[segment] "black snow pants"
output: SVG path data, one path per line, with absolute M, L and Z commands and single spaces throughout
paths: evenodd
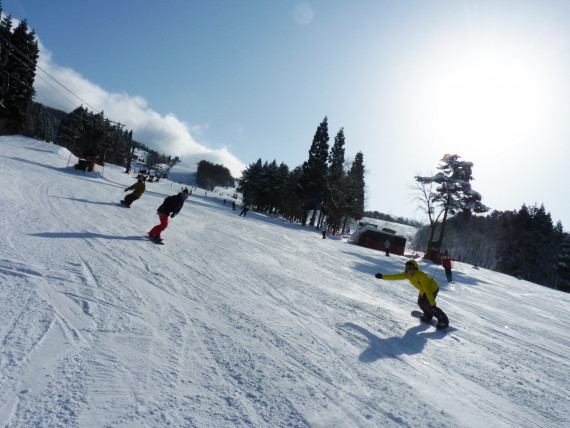
M 138 199 L 133 193 L 129 193 L 124 199 L 125 204 L 130 205 L 136 200 Z
M 450 266 L 449 268 L 445 268 L 446 277 L 448 282 L 452 282 L 452 270 Z
M 449 323 L 448 319 L 446 315 L 438 306 L 432 307 L 426 294 L 420 294 L 418 298 L 418 305 L 423 312 L 425 318 L 431 319 L 431 317 L 435 316 L 439 323 L 448 325 Z M 438 295 L 439 289 L 433 293 L 434 298 Z

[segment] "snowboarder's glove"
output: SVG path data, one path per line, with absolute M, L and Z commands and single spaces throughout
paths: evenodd
M 383 279 L 383 277 L 382 273 L 377 273 L 376 272 L 375 277 L 379 279 Z
M 176 213 L 172 213 L 170 217 L 173 218 L 176 216 Z

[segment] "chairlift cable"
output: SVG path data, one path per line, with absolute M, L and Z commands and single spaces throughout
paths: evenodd
M 50 84 L 29 65 L 33 65 L 33 61 L 18 48 L 14 45 L 0 33 L 0 37 L 13 51 L 8 53 L 36 76 L 43 80 L 44 82 L 58 94 L 66 99 L 76 108 L 79 107 L 75 104 L 59 91 Z M 98 110 L 95 108 L 81 98 L 51 75 L 36 63 L 35 68 L 43 72 L 47 76 L 79 100 L 90 108 L 94 112 Z M 99 126 L 100 125 L 94 122 L 92 117 L 82 117 L 76 114 L 73 111 L 68 114 L 72 114 L 85 121 L 101 131 L 109 131 L 109 130 Z M 27 87 L 35 91 L 35 89 L 24 82 L 20 79 L 12 75 L 5 70 L 1 70 L 5 73 Z M 125 124 L 107 119 L 107 122 L 122 126 Z M 95 114 L 100 114 L 104 112 L 101 111 Z M 28 64 L 23 61 L 22 58 L 26 60 Z M 14 55 L 14 52 L 18 53 L 19 55 Z
M 35 72 L 29 65 L 32 64 L 32 60 L 28 56 L 23 53 L 0 33 L 0 38 L 4 40 L 9 46 L 23 58 L 27 60 L 28 64 L 24 63 L 24 61 L 19 57 L 14 55 L 12 56 L 16 59 L 29 70 Z M 46 71 L 36 63 L 35 67 L 44 73 L 53 80 L 59 85 L 94 111 L 98 111 L 97 110 L 68 88 L 52 76 Z M 14 54 L 11 51 L 10 54 Z

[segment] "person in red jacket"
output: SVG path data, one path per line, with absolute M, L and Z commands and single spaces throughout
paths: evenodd
M 187 188 L 175 195 L 165 198 L 162 205 L 158 208 L 157 213 L 159 216 L 160 224 L 152 228 L 148 233 L 150 238 L 153 240 L 162 242 L 161 233 L 167 228 L 169 216 L 173 219 L 180 211 L 183 206 L 185 201 L 189 196 L 189 192 Z
M 398 274 L 386 275 L 378 273 L 374 276 L 379 279 L 390 280 L 399 280 L 408 279 L 411 284 L 420 291 L 417 302 L 423 313 L 421 320 L 425 322 L 431 322 L 434 315 L 438 321 L 436 328 L 441 329 L 447 327 L 449 323 L 447 316 L 436 304 L 435 298 L 439 290 L 439 285 L 436 280 L 420 270 L 416 261 L 412 259 L 406 262 L 404 272 Z
M 452 261 L 451 257 L 447 254 L 445 254 L 442 261 L 442 264 L 445 270 L 446 276 L 448 282 L 452 282 Z

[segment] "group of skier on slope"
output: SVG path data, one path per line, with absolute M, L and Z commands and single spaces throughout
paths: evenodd
M 412 259 L 406 262 L 404 272 L 388 275 L 380 273 L 375 274 L 375 278 L 386 280 L 399 280 L 408 279 L 411 284 L 420 291 L 417 302 L 423 314 L 420 318 L 423 322 L 430 323 L 435 315 L 437 322 L 436 328 L 441 329 L 446 328 L 449 324 L 447 316 L 436 304 L 435 298 L 439 291 L 439 285 L 436 280 L 421 270 L 415 260 Z M 190 194 L 189 190 L 185 188 L 178 194 L 167 197 L 159 207 L 157 213 L 159 216 L 160 224 L 153 227 L 148 233 L 151 240 L 158 243 L 162 243 L 161 233 L 167 228 L 169 218 L 173 218 L 179 213 Z M 129 190 L 133 190 L 133 192 L 125 197 L 120 203 L 128 207 L 136 200 L 140 198 L 146 189 L 144 176 L 139 175 L 136 183 L 125 189 L 125 192 Z M 446 274 L 449 282 L 451 279 L 451 267 L 446 265 Z M 389 256 L 388 249 L 387 250 L 387 256 Z M 389 243 L 386 247 L 389 248 Z
M 183 206 L 185 201 L 192 194 L 186 187 L 182 191 L 175 195 L 165 198 L 163 202 L 158 209 L 157 213 L 159 216 L 160 224 L 153 227 L 148 233 L 151 240 L 158 243 L 162 243 L 161 233 L 168 227 L 169 218 L 173 218 L 179 213 Z M 144 175 L 138 175 L 136 183 L 126 188 L 124 191 L 134 190 L 133 192 L 127 195 L 120 203 L 124 206 L 130 208 L 130 206 L 135 200 L 139 199 L 146 190 L 145 179 Z

